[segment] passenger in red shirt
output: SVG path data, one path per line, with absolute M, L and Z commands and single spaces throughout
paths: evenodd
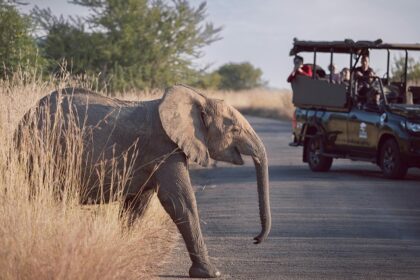
M 296 55 L 294 58 L 293 63 L 294 61 L 294 68 L 292 72 L 289 76 L 287 80 L 289 83 L 294 79 L 296 75 L 302 75 L 310 77 L 312 77 L 313 73 L 312 72 L 312 67 L 308 65 L 303 65 L 303 57 L 299 56 Z

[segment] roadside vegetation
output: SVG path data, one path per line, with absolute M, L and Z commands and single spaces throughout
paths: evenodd
M 223 100 L 237 109 L 244 114 L 275 119 L 287 120 L 291 120 L 294 112 L 294 106 L 292 103 L 292 94 L 290 90 L 282 90 L 261 88 L 257 88 L 246 90 L 235 91 L 227 90 L 198 89 L 198 90 L 209 97 Z M 146 91 L 141 91 L 135 90 L 122 93 L 117 93 L 117 96 L 121 96 L 125 99 L 130 100 L 151 100 L 161 98 L 163 94 L 163 89 L 156 89 L 158 90 Z
M 0 78 L 4 78 L 17 70 L 18 65 L 26 65 L 35 68 L 47 78 L 52 74 L 59 75 L 64 71 L 83 77 L 96 77 L 96 87 L 111 94 L 120 91 L 143 90 L 147 91 L 179 83 L 189 84 L 200 88 L 216 90 L 244 90 L 265 86 L 266 82 L 262 80 L 262 71 L 248 62 L 231 62 L 209 72 L 210 65 L 197 65 L 194 60 L 203 56 L 203 48 L 221 39 L 222 27 L 218 27 L 207 20 L 206 2 L 192 4 L 187 0 L 164 1 L 140 0 L 117 1 L 109 0 L 102 1 L 84 0 L 71 1 L 72 5 L 84 6 L 91 14 L 83 18 L 78 16 L 68 17 L 54 15 L 50 10 L 36 7 L 28 14 L 19 13 L 21 1 L 7 0 L 0 0 L 0 58 L 1 64 Z
M 275 119 L 291 120 L 293 115 L 294 109 L 292 102 L 292 93 L 288 90 L 274 90 L 262 88 L 256 88 L 254 89 L 235 91 L 229 91 L 213 90 L 205 91 L 210 97 L 224 100 L 244 114 Z
M 83 194 L 83 183 L 81 183 L 81 154 L 83 150 L 83 130 L 77 128 L 74 122 L 64 133 L 58 126 L 45 134 L 30 130 L 30 126 L 22 127 L 18 150 L 14 142 L 14 134 L 20 120 L 24 114 L 38 99 L 54 89 L 76 83 L 68 79 L 44 81 L 35 75 L 23 72 L 0 82 L 0 175 L 0 265 L 1 279 L 150 279 L 156 274 L 156 270 L 174 245 L 177 237 L 176 229 L 155 197 L 144 215 L 129 230 L 126 214 L 121 212 L 121 200 L 120 191 L 124 183 L 130 176 L 131 167 L 129 162 L 124 170 L 110 169 L 116 179 L 114 183 L 115 195 L 113 203 L 96 205 L 81 206 L 79 202 Z M 60 150 L 60 139 L 64 139 L 66 148 Z M 34 115 L 30 118 L 37 123 L 39 116 Z

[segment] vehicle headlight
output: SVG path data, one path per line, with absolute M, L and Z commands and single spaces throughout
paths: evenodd
M 409 131 L 416 132 L 420 132 L 420 123 L 415 123 L 407 121 L 406 122 L 406 127 Z

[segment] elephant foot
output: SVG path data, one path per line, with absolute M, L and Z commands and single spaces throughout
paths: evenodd
M 189 271 L 189 276 L 192 278 L 217 278 L 221 276 L 221 274 L 213 265 L 209 264 L 197 263 L 193 263 Z

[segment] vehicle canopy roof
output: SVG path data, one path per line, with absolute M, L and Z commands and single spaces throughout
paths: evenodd
M 420 44 L 395 44 L 383 43 L 381 39 L 378 39 L 374 41 L 354 41 L 350 39 L 346 39 L 343 41 L 307 41 L 299 40 L 295 38 L 294 41 L 293 47 L 290 51 L 290 56 L 295 55 L 301 52 L 319 52 L 336 53 L 361 54 L 368 53 L 369 49 L 399 50 L 409 50 L 420 51 Z

